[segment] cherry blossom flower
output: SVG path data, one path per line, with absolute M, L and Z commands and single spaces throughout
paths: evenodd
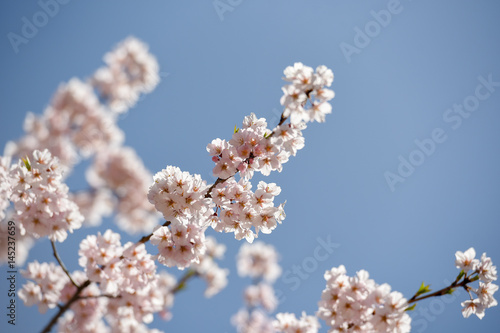
M 466 252 L 457 251 L 455 255 L 456 257 L 456 261 L 455 261 L 457 268 L 465 271 L 466 272 L 470 270 L 475 270 L 476 267 L 479 262 L 475 257 L 476 253 L 474 249 L 475 248 L 470 247 Z
M 493 266 L 491 259 L 492 258 L 486 257 L 486 253 L 483 253 L 481 259 L 478 264 L 477 267 L 477 271 L 480 279 L 485 282 L 488 283 L 497 280 L 497 273 L 496 266 Z
M 468 300 L 461 303 L 462 308 L 463 306 L 462 313 L 464 317 L 464 318 L 468 318 L 471 314 L 476 314 L 479 319 L 481 319 L 484 317 L 485 313 L 484 314 L 485 307 L 479 299 L 474 299 L 472 300 Z
M 295 314 L 289 313 L 279 313 L 276 315 L 276 319 L 273 323 L 274 328 L 277 332 L 288 333 L 298 333 L 296 332 L 305 333 L 317 333 L 320 327 L 318 320 L 315 316 L 307 316 L 305 312 L 303 312 L 301 318 L 299 319 L 296 318 Z

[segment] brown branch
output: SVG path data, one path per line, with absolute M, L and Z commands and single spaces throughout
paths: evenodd
M 181 279 L 177 282 L 176 286 L 171 290 L 172 294 L 175 294 L 181 290 L 185 288 L 185 285 L 188 280 L 196 276 L 199 276 L 199 274 L 196 270 L 190 269 L 181 277 Z
M 86 280 L 83 284 L 79 286 L 74 282 L 69 273 L 60 259 L 57 253 L 54 242 L 51 240 L 52 247 L 54 251 L 54 255 L 61 266 L 70 279 L 73 285 L 74 285 L 78 288 L 75 293 L 72 297 L 65 305 L 59 306 L 59 310 L 43 330 L 42 333 L 50 332 L 52 328 L 57 322 L 60 317 L 68 310 L 72 303 L 79 299 L 86 298 L 88 297 L 81 297 L 79 296 L 82 291 L 91 284 L 91 280 Z M 152 237 L 153 233 L 144 236 L 138 241 L 133 245 L 135 246 L 146 243 Z M 166 221 L 162 226 L 168 226 L 172 223 L 170 221 Z M 119 259 L 124 259 L 123 254 Z M 101 267 L 102 270 L 105 266 Z
M 59 311 L 52 319 L 42 332 L 43 333 L 50 332 L 51 328 L 55 325 L 58 319 L 65 313 L 72 303 L 79 299 L 90 297 L 79 297 L 79 294 L 91 283 L 88 279 L 80 287 L 75 283 L 57 255 L 53 241 L 52 246 L 54 250 L 54 254 L 59 263 L 72 282 L 77 288 L 77 290 L 71 299 L 64 305 L 59 307 Z M 183 289 L 187 281 L 193 277 L 199 275 L 195 270 L 189 270 L 178 282 L 171 292 L 174 294 Z M 211 194 L 214 188 L 219 184 L 224 182 L 231 177 L 224 179 L 218 178 L 208 189 L 205 198 L 211 198 Z M 153 234 L 152 232 L 148 235 L 144 236 L 132 246 L 137 246 L 145 243 L 149 241 Z M 277 126 L 281 126 L 287 119 L 282 113 L 280 120 Z M 167 221 L 161 226 L 169 226 L 172 222 Z M 276 133 L 273 131 L 267 138 L 271 137 Z M 125 259 L 122 254 L 119 259 Z M 308 96 L 311 92 L 307 92 Z M 239 172 L 237 171 L 235 175 Z
M 58 312 L 44 328 L 41 332 L 42 333 L 49 333 L 58 320 L 69 308 L 73 303 L 79 299 L 80 294 L 85 288 L 89 286 L 91 282 L 87 279 L 82 285 L 77 288 L 77 290 L 70 300 L 64 305 L 60 307 Z
M 473 282 L 473 278 L 472 280 L 467 277 L 464 277 L 464 280 L 460 283 L 456 280 L 449 286 L 430 294 L 419 297 L 418 293 L 416 293 L 407 303 L 409 304 L 413 303 L 429 298 L 433 297 L 442 296 L 450 293 L 450 291 L 456 288 L 463 287 L 467 292 L 469 288 L 467 285 L 468 283 Z
M 211 198 L 211 193 L 214 188 L 220 183 L 222 183 L 226 181 L 228 179 L 224 179 L 218 178 L 215 182 L 215 183 L 211 185 L 207 192 L 205 196 L 205 198 Z M 228 178 L 230 178 L 229 176 Z
M 80 296 L 78 298 L 79 300 L 84 299 L 100 298 L 101 297 L 109 298 L 114 299 L 123 297 L 120 295 L 116 295 L 104 294 L 100 294 L 102 295 L 98 295 Z
M 148 242 L 153 235 L 153 233 L 148 234 L 150 235 L 144 236 L 141 239 L 135 243 L 135 246 Z M 166 221 L 162 226 L 166 227 L 170 225 L 171 223 L 170 221 Z
M 61 267 L 62 269 L 68 277 L 71 282 L 75 287 L 79 288 L 79 286 L 72 278 L 69 272 L 62 261 L 59 256 L 56 248 L 55 243 L 53 240 L 50 240 L 53 251 L 54 256 Z

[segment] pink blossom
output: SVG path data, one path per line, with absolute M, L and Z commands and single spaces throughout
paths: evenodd
M 27 158 L 25 162 L 20 160 L 10 171 L 10 177 L 12 181 L 13 192 L 11 199 L 17 212 L 17 219 L 23 226 L 29 234 L 37 238 L 47 236 L 51 239 L 61 242 L 65 240 L 68 232 L 80 228 L 84 218 L 80 213 L 78 207 L 68 196 L 68 188 L 62 181 L 62 172 L 59 166 L 58 159 L 52 156 L 48 150 L 41 151 L 35 150 L 31 158 Z
M 320 327 L 318 320 L 315 316 L 307 316 L 305 312 L 303 312 L 301 318 L 299 319 L 296 318 L 295 314 L 289 313 L 279 313 L 276 315 L 276 319 L 273 323 L 274 327 L 277 332 L 288 333 L 298 333 L 296 332 L 305 333 L 317 333 Z
M 281 268 L 278 264 L 278 254 L 273 246 L 264 244 L 264 243 L 258 241 L 252 244 L 243 244 L 240 248 L 237 258 L 237 264 L 238 274 L 243 277 L 248 276 L 254 278 L 262 278 L 270 283 L 274 282 L 281 273 Z
M 100 68 L 94 75 L 91 80 L 95 87 L 100 90 L 102 96 L 107 99 L 110 108 L 117 113 L 121 113 L 134 106 L 138 99 L 141 93 L 148 93 L 152 91 L 159 82 L 159 69 L 157 61 L 153 55 L 149 53 L 147 45 L 134 37 L 129 37 L 117 45 L 115 49 L 104 56 L 104 60 L 108 66 Z

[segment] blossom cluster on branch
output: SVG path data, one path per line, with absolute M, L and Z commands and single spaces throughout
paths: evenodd
M 369 276 L 368 272 L 361 270 L 354 277 L 346 276 L 346 268 L 342 265 L 326 272 L 324 276 L 327 283 L 326 288 L 323 292 L 319 304 L 318 316 L 326 322 L 331 328 L 330 332 L 343 332 L 347 331 L 360 332 L 388 332 L 401 333 L 410 331 L 411 318 L 405 311 L 408 306 L 407 301 L 400 292 L 392 291 L 388 284 L 377 285 Z
M 231 321 L 239 333 L 270 333 L 274 332 L 273 320 L 268 314 L 273 312 L 279 304 L 272 285 L 281 274 L 282 270 L 278 263 L 279 255 L 274 247 L 259 241 L 249 244 L 244 244 L 241 246 L 237 256 L 237 269 L 240 277 L 252 277 L 253 283 L 246 288 L 243 295 L 246 307 L 241 309 L 232 317 Z
M 472 314 L 476 314 L 478 318 L 483 319 L 486 309 L 497 305 L 499 303 L 494 299 L 493 295 L 498 289 L 498 285 L 491 283 L 497 280 L 497 271 L 490 258 L 483 253 L 480 260 L 475 258 L 476 254 L 474 248 L 470 248 L 464 252 L 456 251 L 456 265 L 461 271 L 456 282 L 463 278 L 463 282 L 470 281 L 470 282 L 479 280 L 479 285 L 477 289 L 466 285 L 464 288 L 469 292 L 470 299 L 461 303 L 463 308 L 462 312 L 464 317 L 467 318 Z M 472 293 L 476 294 L 477 298 L 473 297 Z
M 464 318 L 474 314 L 482 319 L 486 308 L 498 305 L 493 295 L 498 289 L 496 268 L 484 253 L 479 261 L 473 248 L 456 254 L 456 266 L 462 271 L 451 285 L 433 293 L 424 284 L 410 300 L 386 284 L 378 285 L 364 269 L 349 277 L 343 265 L 325 272 L 326 285 L 315 315 L 284 313 L 269 316 L 280 305 L 272 285 L 283 271 L 278 264 L 279 255 L 273 246 L 255 240 L 259 235 L 272 233 L 285 219 L 284 202 L 276 205 L 273 199 L 281 193 L 281 187 L 274 183 L 261 181 L 252 190 L 255 171 L 267 177 L 274 171 L 281 172 L 285 163 L 306 145 L 303 134 L 308 122 L 323 122 L 331 110 L 333 72 L 323 65 L 314 69 L 297 62 L 284 70 L 286 84 L 280 101 L 284 108 L 279 123 L 268 128 L 267 120 L 252 113 L 244 118 L 241 128 L 236 127 L 229 141 L 216 137 L 206 148 L 214 164 L 213 173 L 217 180 L 210 185 L 200 176 L 169 165 L 153 176 L 133 148 L 123 146 L 124 134 L 117 124 L 120 115 L 135 105 L 141 95 L 152 91 L 159 82 L 159 65 L 144 43 L 130 36 L 104 57 L 106 66 L 99 69 L 86 81 L 75 78 L 60 86 L 42 116 L 27 115 L 24 126 L 26 136 L 6 146 L 6 156 L 0 158 L 0 219 L 12 218 L 19 222 L 18 257 L 23 262 L 33 238 L 49 238 L 57 264 L 32 261 L 22 273 L 28 281 L 18 293 L 27 306 L 37 305 L 42 313 L 54 308 L 57 312 L 41 332 L 48 332 L 57 325 L 58 332 L 85 333 L 95 332 L 116 333 L 161 332 L 147 327 L 157 313 L 162 319 L 170 320 L 175 296 L 191 278 L 197 277 L 206 281 L 205 297 L 213 297 L 227 285 L 229 270 L 218 266 L 217 260 L 223 258 L 226 248 L 206 233 L 209 226 L 217 232 L 233 233 L 237 240 L 246 239 L 237 256 L 238 275 L 253 279 L 243 294 L 245 305 L 231 320 L 240 333 L 264 332 L 317 333 L 320 327 L 319 318 L 324 321 L 330 332 L 410 332 L 411 322 L 408 312 L 420 301 L 452 292 L 458 288 L 465 288 L 471 299 L 462 303 Z M 112 214 L 124 232 L 147 234 L 135 242 L 121 243 L 121 234 L 108 230 L 89 235 L 81 241 L 78 254 L 81 270 L 69 272 L 56 251 L 56 242 L 64 242 L 70 233 L 84 225 L 94 226 Z M 81 159 L 92 159 L 85 175 L 90 188 L 72 193 L 63 181 Z M 179 268 L 183 274 L 179 279 L 160 269 L 160 265 Z M 0 246 L 5 245 L 6 226 L 3 222 L 0 226 Z M 152 244 L 155 253 L 148 253 L 147 242 Z M 469 284 L 479 280 L 477 289 Z
M 68 230 L 70 232 L 81 227 L 84 217 L 80 214 L 78 206 L 68 198 L 68 188 L 62 181 L 62 174 L 58 159 L 52 156 L 47 149 L 43 151 L 34 150 L 30 160 L 28 156 L 10 169 L 10 179 L 12 186 L 12 193 L 10 199 L 13 203 L 17 213 L 16 218 L 24 229 L 21 233 L 27 232 L 37 238 L 47 236 L 52 240 L 62 241 L 66 239 Z

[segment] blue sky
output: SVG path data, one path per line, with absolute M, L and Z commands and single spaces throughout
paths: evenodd
M 275 246 L 281 254 L 281 264 L 288 277 L 279 279 L 274 286 L 284 294 L 278 311 L 314 314 L 324 286 L 323 271 L 344 263 L 350 275 L 365 268 L 378 283 L 387 283 L 410 298 L 423 280 L 437 290 L 459 273 L 454 266 L 454 251 L 475 247 L 479 255 L 485 251 L 497 265 L 500 261 L 500 177 L 499 124 L 500 86 L 485 81 L 500 82 L 500 50 L 498 46 L 500 2 L 492 1 L 348 1 L 222 1 L 233 9 L 218 14 L 213 1 L 185 2 L 110 0 L 104 2 L 71 0 L 22 44 L 14 47 L 7 36 L 11 32 L 22 35 L 23 18 L 32 21 L 42 7 L 35 1 L 0 3 L 0 117 L 1 121 L 0 146 L 22 135 L 22 123 L 27 111 L 42 113 L 59 84 L 75 77 L 86 78 L 102 65 L 102 55 L 130 34 L 146 42 L 159 62 L 163 82 L 118 121 L 126 135 L 126 144 L 136 149 L 151 173 L 172 164 L 212 182 L 213 164 L 204 147 L 214 138 L 230 139 L 233 128 L 252 112 L 274 124 L 279 120 L 283 68 L 298 61 L 313 67 L 324 64 L 335 72 L 333 110 L 324 124 L 312 123 L 304 133 L 307 146 L 286 164 L 282 173 L 271 174 L 265 181 L 277 183 L 283 189 L 277 201 L 287 200 L 287 219 L 270 235 L 263 235 L 260 239 Z M 230 269 L 230 286 L 212 299 L 203 299 L 204 282 L 196 281 L 176 297 L 173 320 L 167 323 L 157 320 L 153 326 L 168 332 L 233 332 L 229 319 L 242 305 L 241 291 L 251 281 L 237 277 L 234 258 L 241 243 L 233 239 L 231 234 L 212 233 L 229 248 L 221 265 Z M 468 298 L 463 291 L 452 302 L 428 301 L 418 305 L 414 317 L 414 332 L 497 332 L 500 324 L 500 308 L 487 309 L 484 320 L 462 318 L 460 303 Z M 49 316 L 40 316 L 36 308 L 19 307 L 16 328 L 7 327 L 5 317 L 0 323 L 1 332 L 36 332 L 49 321 Z M 339 245 L 324 261 L 317 261 L 310 273 L 298 275 L 293 268 L 311 260 L 321 237 Z M 94 229 L 81 229 L 61 246 L 63 259 L 71 269 L 77 269 L 76 255 L 78 242 Z M 28 260 L 53 260 L 47 240 L 37 243 Z M 86 187 L 80 166 L 68 181 L 72 189 Z M 375 23 L 380 10 L 392 11 L 391 18 L 380 24 Z M 386 178 L 388 172 L 399 176 L 391 188 Z M 428 156 L 414 141 L 428 142 Z M 401 159 L 419 164 L 405 171 Z M 0 283 L 0 294 L 6 295 L 6 283 Z M 117 228 L 109 221 L 100 228 Z

